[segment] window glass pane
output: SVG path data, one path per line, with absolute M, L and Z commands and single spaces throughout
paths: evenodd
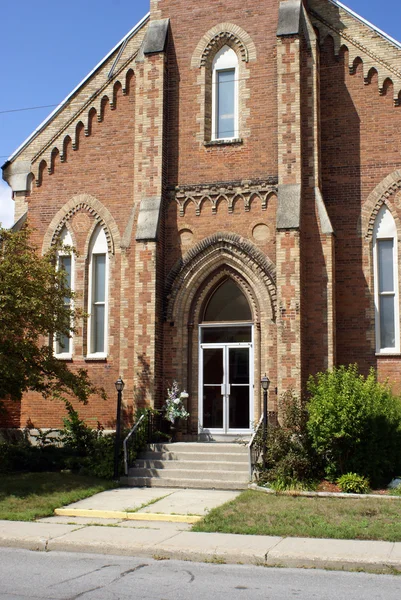
M 235 134 L 234 118 L 235 108 L 235 70 L 227 70 L 225 71 L 217 71 L 216 77 L 217 93 L 217 138 L 232 138 Z
M 104 352 L 104 345 L 105 323 L 105 306 L 102 304 L 93 306 L 93 325 L 94 329 L 93 334 L 93 338 L 94 345 L 93 352 Z
M 57 347 L 56 351 L 58 355 L 59 354 L 70 353 L 70 346 L 71 340 L 68 336 L 61 334 L 57 337 Z
M 71 275 L 72 263 L 71 256 L 61 256 L 59 259 L 59 263 L 61 270 L 62 268 L 65 272 L 65 278 L 67 286 L 71 289 Z M 70 304 L 71 300 L 68 296 L 64 298 L 64 302 L 67 306 L 68 305 Z
M 394 280 L 393 257 L 393 240 L 377 240 L 378 254 L 378 263 L 379 285 L 379 292 L 394 292 Z
M 93 255 L 94 265 L 94 288 L 93 292 L 94 296 L 93 301 L 96 302 L 105 302 L 105 278 L 106 256 L 104 253 L 99 255 Z
M 239 321 L 252 321 L 252 316 L 248 301 L 238 286 L 231 279 L 227 279 L 215 291 L 207 305 L 204 316 L 204 321 L 212 322 Z
M 251 327 L 204 327 L 202 330 L 201 338 L 202 343 L 250 343 L 252 339 Z
M 380 348 L 395 348 L 395 296 L 392 295 L 379 296 L 380 306 Z

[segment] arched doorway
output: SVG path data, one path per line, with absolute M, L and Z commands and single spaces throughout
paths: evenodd
M 246 297 L 240 288 L 231 278 L 227 277 L 211 293 L 205 304 L 199 330 L 199 423 L 201 431 L 212 434 L 246 434 L 251 432 L 254 417 L 253 410 L 253 325 L 252 312 Z

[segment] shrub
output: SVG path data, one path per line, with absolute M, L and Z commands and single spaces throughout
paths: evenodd
M 378 383 L 373 368 L 366 378 L 358 372 L 357 364 L 337 368 L 310 378 L 308 384 L 310 399 L 307 407 L 309 415 L 307 427 L 314 449 L 323 459 L 327 478 L 334 481 L 344 473 L 355 472 L 367 477 L 374 485 L 378 485 L 391 478 L 394 473 L 401 471 L 401 400 L 392 394 L 388 386 Z
M 306 412 L 301 400 L 290 390 L 281 397 L 279 407 L 282 425 L 268 428 L 266 448 L 263 453 L 263 464 L 258 478 L 261 483 L 269 483 L 276 489 L 291 489 L 304 487 L 305 482 L 310 482 L 315 478 L 319 468 L 319 462 L 315 453 L 310 444 L 306 428 Z M 263 445 L 263 438 L 258 442 Z M 262 432 L 258 435 L 263 436 Z
M 347 493 L 365 494 L 369 492 L 369 483 L 368 479 L 355 473 L 347 473 L 338 478 L 337 483 L 339 486 L 341 491 Z
M 59 447 L 47 445 L 46 447 L 34 446 L 27 440 L 22 440 L 11 443 L 5 442 L 0 444 L 0 473 L 25 472 L 57 471 L 65 468 L 67 459 L 67 453 L 65 449 Z

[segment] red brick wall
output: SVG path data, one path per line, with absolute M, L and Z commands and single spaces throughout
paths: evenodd
M 169 157 L 168 179 L 170 184 L 177 184 L 248 179 L 262 177 L 277 173 L 276 131 L 277 127 L 276 77 L 275 51 L 278 10 L 277 0 L 260 3 L 256 0 L 248 1 L 245 8 L 242 0 L 214 1 L 212 6 L 192 0 L 162 0 L 159 4 L 162 18 L 171 18 L 171 39 L 169 60 L 169 133 L 168 137 Z M 239 25 L 250 35 L 257 49 L 257 60 L 248 62 L 250 77 L 248 81 L 250 97 L 246 102 L 246 107 L 250 109 L 250 116 L 247 122 L 251 135 L 239 146 L 205 147 L 195 139 L 200 126 L 197 121 L 199 109 L 198 98 L 200 88 L 197 82 L 200 68 L 191 68 L 191 59 L 202 36 L 215 25 L 226 22 Z
M 340 365 L 357 361 L 365 373 L 370 366 L 378 366 L 367 332 L 372 332 L 372 295 L 363 267 L 364 256 L 370 251 L 369 244 L 364 238 L 364 232 L 360 232 L 361 207 L 375 187 L 388 175 L 401 166 L 399 147 L 401 132 L 401 108 L 394 106 L 392 88 L 388 88 L 384 96 L 379 95 L 377 80 L 375 75 L 368 86 L 364 84 L 362 65 L 357 66 L 355 74 L 349 74 L 347 51 L 343 52 L 335 59 L 332 40 L 328 37 L 322 50 L 321 82 L 322 136 L 322 166 L 324 198 L 336 233 L 336 300 L 337 322 L 337 361 Z M 393 374 L 387 367 L 391 362 L 385 359 L 379 369 L 380 377 Z

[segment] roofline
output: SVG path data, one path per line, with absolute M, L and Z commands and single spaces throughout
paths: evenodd
M 343 9 L 354 17 L 361 22 L 373 30 L 382 37 L 394 45 L 401 50 L 401 43 L 390 36 L 370 22 L 338 0 L 327 0 L 331 3 Z
M 109 59 L 112 54 L 143 26 L 150 17 L 149 11 L 109 52 L 72 91 L 64 99 L 40 124 L 10 156 L 5 162 L 2 168 L 3 168 L 16 158 L 21 152 L 43 129 L 61 110 L 65 105 L 73 96 L 95 72 Z

